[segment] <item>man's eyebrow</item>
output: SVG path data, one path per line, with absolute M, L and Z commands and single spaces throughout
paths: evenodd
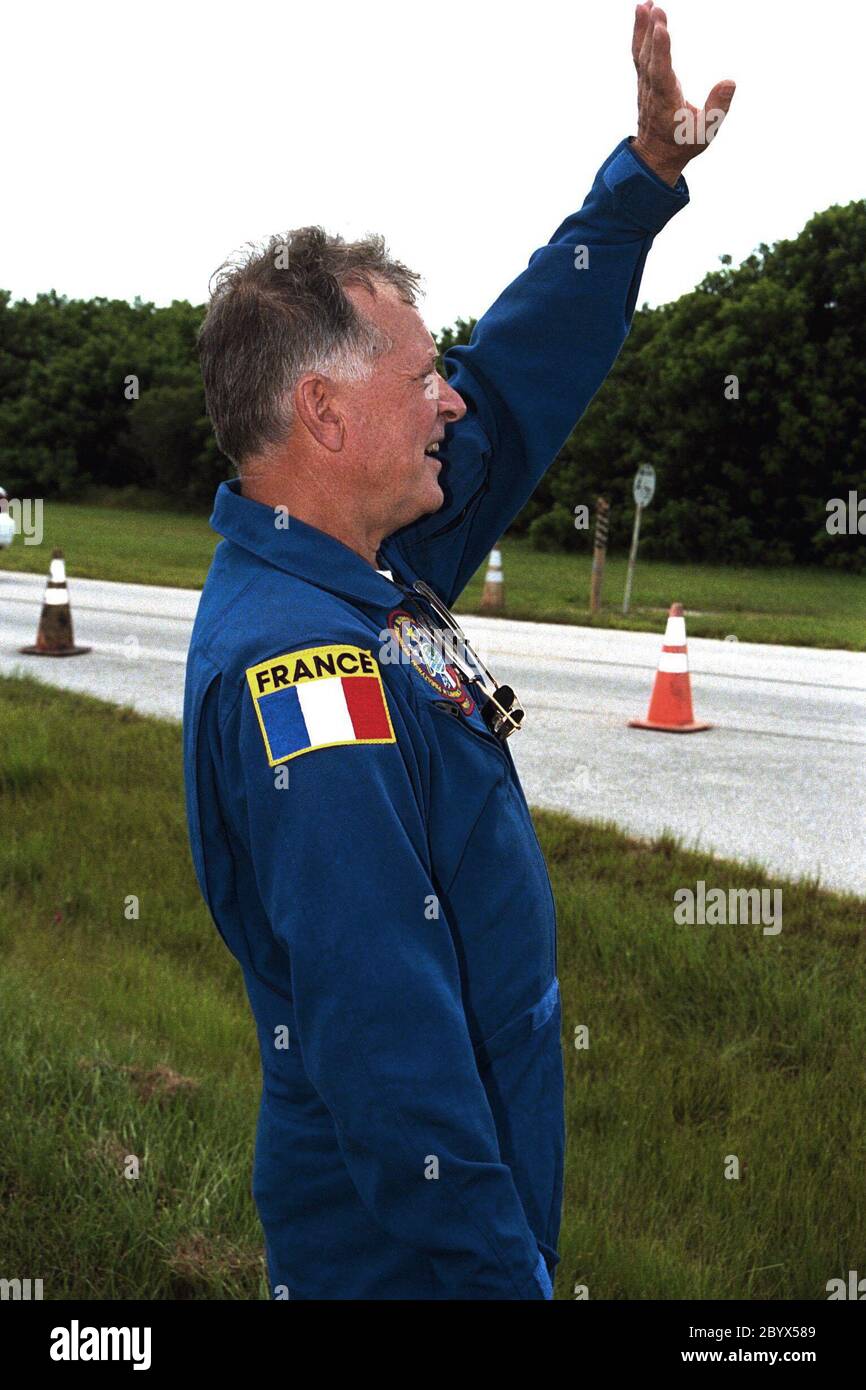
M 435 348 L 431 348 L 429 356 L 424 361 L 421 366 L 420 371 L 429 372 L 434 366 L 438 356 L 438 352 Z

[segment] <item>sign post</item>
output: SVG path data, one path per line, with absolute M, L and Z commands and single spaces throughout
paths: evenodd
M 633 495 L 636 506 L 635 518 L 631 549 L 629 557 L 622 613 L 627 616 L 629 610 L 634 571 L 637 557 L 642 511 L 651 501 L 655 492 L 656 478 L 654 467 L 648 464 L 641 464 L 633 482 Z

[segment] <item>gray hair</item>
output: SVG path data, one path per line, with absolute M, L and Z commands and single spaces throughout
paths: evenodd
M 377 357 L 393 346 L 387 336 L 356 310 L 343 287 L 359 283 L 375 294 L 379 283 L 391 284 L 406 303 L 415 304 L 420 276 L 389 256 L 382 236 L 372 234 L 352 243 L 312 225 L 270 239 L 265 246 L 250 246 L 238 261 L 229 260 L 212 276 L 211 301 L 197 339 L 207 407 L 220 449 L 241 470 L 246 460 L 283 441 L 293 425 L 292 390 L 303 373 L 318 372 L 345 381 L 369 379 Z

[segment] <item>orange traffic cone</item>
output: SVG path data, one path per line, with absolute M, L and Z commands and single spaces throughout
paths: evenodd
M 686 631 L 682 604 L 676 602 L 670 608 L 659 662 L 647 717 L 643 720 L 629 720 L 629 727 L 680 733 L 703 731 L 713 727 L 708 723 L 694 721 L 687 654 Z
M 501 613 L 504 609 L 504 583 L 500 550 L 496 548 L 490 552 L 489 560 L 480 607 L 481 613 Z
M 65 568 L 62 550 L 56 549 L 52 553 L 52 557 L 37 634 L 35 645 L 21 648 L 21 653 L 45 656 L 64 657 L 87 653 L 92 648 L 75 646 Z

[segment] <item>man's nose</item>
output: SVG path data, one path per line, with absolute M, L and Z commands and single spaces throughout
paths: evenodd
M 461 419 L 466 413 L 467 407 L 461 396 L 443 379 L 438 398 L 439 410 L 439 415 L 449 423 L 453 423 Z

